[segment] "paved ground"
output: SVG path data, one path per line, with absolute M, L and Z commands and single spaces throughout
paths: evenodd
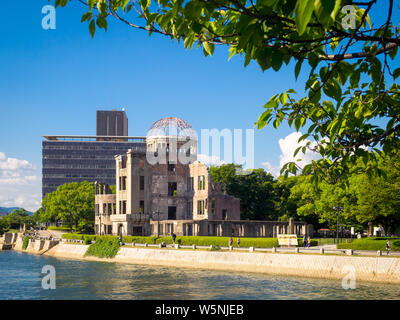
M 39 236 L 45 238 L 49 238 L 51 235 L 54 238 L 61 238 L 62 234 L 66 233 L 65 232 L 53 230 L 40 230 L 39 232 Z

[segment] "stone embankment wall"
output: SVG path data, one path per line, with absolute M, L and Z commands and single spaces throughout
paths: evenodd
M 248 252 L 217 252 L 197 250 L 180 250 L 133 248 L 121 248 L 114 259 L 102 259 L 84 256 L 88 246 L 61 243 L 44 254 L 55 257 L 90 260 L 115 262 L 139 264 L 194 268 L 240 272 L 255 272 L 275 275 L 290 276 L 298 276 L 331 279 L 343 279 L 350 272 L 354 272 L 357 281 L 367 281 L 387 283 L 400 283 L 400 258 L 382 257 L 363 257 L 299 254 Z
M 34 240 L 29 240 L 27 248 L 25 250 L 22 248 L 23 244 L 23 238 L 21 234 L 16 234 L 15 240 L 15 244 L 13 246 L 13 250 L 23 252 L 38 254 L 42 254 L 49 250 L 51 248 L 58 244 L 58 241 L 50 240 L 39 240 L 39 239 L 32 241 Z

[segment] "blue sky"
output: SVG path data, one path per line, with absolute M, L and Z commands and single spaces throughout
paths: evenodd
M 159 35 L 148 36 L 146 32 L 135 30 L 110 18 L 108 31 L 98 30 L 93 40 L 90 36 L 87 23 L 80 23 L 81 14 L 86 10 L 75 0 L 65 8 L 57 9 L 56 30 L 44 30 L 41 25 L 43 5 L 48 4 L 47 0 L 8 1 L 2 4 L 3 11 L 10 13 L 3 16 L 0 22 L 1 31 L 0 58 L 1 69 L 0 88 L 0 108 L 1 114 L 0 137 L 0 153 L 15 163 L 19 163 L 28 171 L 27 176 L 37 177 L 31 189 L 35 197 L 25 201 L 23 197 L 17 202 L 11 197 L 27 186 L 9 185 L 0 189 L 0 206 L 24 205 L 32 209 L 37 205 L 41 179 L 41 150 L 42 134 L 95 135 L 96 109 L 125 108 L 129 119 L 129 135 L 146 135 L 147 130 L 153 122 L 166 116 L 176 116 L 185 119 L 198 131 L 203 128 L 232 129 L 250 129 L 263 111 L 263 105 L 272 95 L 291 88 L 303 94 L 305 76 L 308 74 L 304 69 L 296 83 L 293 73 L 293 64 L 281 69 L 278 73 L 271 70 L 263 73 L 254 61 L 245 69 L 242 57 L 234 57 L 228 63 L 228 52 L 226 47 L 218 47 L 212 57 L 205 57 L 201 49 L 185 50 L 183 45 Z M 294 131 L 284 125 L 278 131 L 270 127 L 255 131 L 255 167 L 262 167 L 262 163 L 266 162 L 279 167 L 281 151 L 279 142 Z M 15 159 L 29 162 L 23 165 Z

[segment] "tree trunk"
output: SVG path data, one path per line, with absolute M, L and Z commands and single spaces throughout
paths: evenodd
M 374 228 L 373 223 L 371 220 L 369 223 L 368 221 L 368 237 L 372 237 L 373 235 L 373 226 Z

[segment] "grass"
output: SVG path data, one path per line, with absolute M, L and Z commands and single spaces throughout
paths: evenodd
M 400 251 L 400 238 L 390 238 L 373 237 L 368 238 L 356 239 L 350 243 L 342 243 L 337 245 L 337 249 L 342 249 L 365 250 L 372 250 L 377 251 L 379 250 L 386 251 L 386 244 L 389 239 L 391 240 L 391 251 Z
M 212 246 L 226 247 L 229 246 L 229 241 L 230 237 L 193 236 L 180 236 L 175 239 L 177 244 L 185 245 Z M 241 238 L 240 247 L 268 248 L 279 247 L 278 240 L 277 238 Z M 161 244 L 163 241 L 167 244 L 173 244 L 172 237 L 153 237 L 131 236 L 123 236 L 122 241 L 126 243 L 155 244 Z M 119 238 L 116 236 L 105 236 L 87 235 L 75 233 L 62 234 L 62 239 L 67 239 L 91 241 L 95 241 L 98 239 L 106 239 L 110 240 Z M 315 246 L 319 243 L 312 238 L 311 242 L 311 246 Z M 238 238 L 234 237 L 233 240 L 233 247 L 238 247 L 236 240 Z M 300 247 L 303 245 L 301 237 L 298 241 Z
M 66 227 L 64 226 L 60 227 L 50 226 L 52 227 L 48 227 L 47 230 L 60 231 L 64 231 L 68 232 L 72 229 L 70 227 Z

